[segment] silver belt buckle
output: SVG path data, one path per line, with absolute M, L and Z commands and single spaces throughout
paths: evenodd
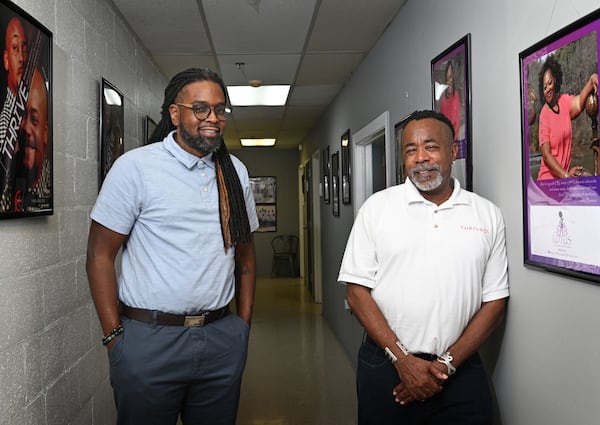
M 185 316 L 184 322 L 184 326 L 189 327 L 194 327 L 203 326 L 204 324 L 206 314 L 201 314 L 203 315 L 193 316 Z

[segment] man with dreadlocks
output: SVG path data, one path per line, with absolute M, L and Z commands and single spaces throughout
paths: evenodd
M 207 69 L 188 69 L 174 76 L 166 88 L 161 120 L 151 138 L 153 143 L 120 156 L 107 175 L 91 215 L 92 221 L 88 240 L 87 271 L 90 288 L 104 335 L 102 341 L 109 351 L 111 380 L 118 412 L 118 424 L 174 425 L 180 415 L 184 424 L 234 425 L 236 418 L 242 373 L 245 365 L 255 286 L 255 255 L 252 232 L 259 227 L 247 171 L 239 160 L 227 153 L 222 134 L 229 114 L 224 83 L 218 75 Z M 117 281 L 114 260 L 123 246 L 121 272 Z M 230 314 L 229 304 L 235 296 L 237 314 Z

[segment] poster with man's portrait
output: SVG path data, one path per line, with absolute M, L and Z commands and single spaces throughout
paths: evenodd
M 449 47 L 431 61 L 432 106 L 435 111 L 440 112 L 448 118 L 452 125 L 454 133 L 454 141 L 458 148 L 457 156 L 452 168 L 452 175 L 459 180 L 461 187 L 472 191 L 472 144 L 470 107 L 471 103 L 470 86 L 470 34 L 467 35 Z
M 540 267 L 547 270 L 600 282 L 600 177 L 598 153 L 598 63 L 600 24 L 600 9 L 541 41 L 520 54 L 523 189 L 524 195 L 524 264 Z
M 52 52 L 52 34 L 36 20 L 10 1 L 0 0 L 0 44 L 2 48 L 2 65 L 0 74 L 0 218 L 14 218 L 35 215 L 48 215 L 53 213 L 53 198 L 52 81 L 51 74 Z

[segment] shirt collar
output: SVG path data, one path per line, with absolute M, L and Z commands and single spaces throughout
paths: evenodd
M 170 132 L 164 140 L 164 145 L 165 149 L 185 166 L 189 169 L 192 169 L 193 167 L 202 163 L 212 168 L 216 167 L 212 159 L 213 153 L 210 153 L 205 156 L 200 158 L 186 151 L 175 141 L 174 137 L 175 131 Z
M 460 182 L 456 178 L 452 177 L 454 184 L 453 192 L 448 200 L 441 204 L 439 207 L 450 207 L 461 204 L 469 205 L 470 201 L 467 192 L 461 189 Z M 408 204 L 422 203 L 429 204 L 432 203 L 424 198 L 408 177 L 405 179 L 406 193 Z

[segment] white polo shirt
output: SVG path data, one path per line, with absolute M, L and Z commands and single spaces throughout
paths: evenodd
M 509 295 L 504 221 L 499 208 L 489 201 L 473 193 L 461 189 L 458 180 L 454 179 L 454 190 L 450 198 L 439 207 L 423 198 L 408 178 L 406 183 L 373 194 L 360 208 L 347 243 L 338 278 L 339 283 L 349 282 L 372 288 L 371 294 L 396 335 L 411 352 L 442 354 L 457 340 L 482 303 L 504 298 Z

